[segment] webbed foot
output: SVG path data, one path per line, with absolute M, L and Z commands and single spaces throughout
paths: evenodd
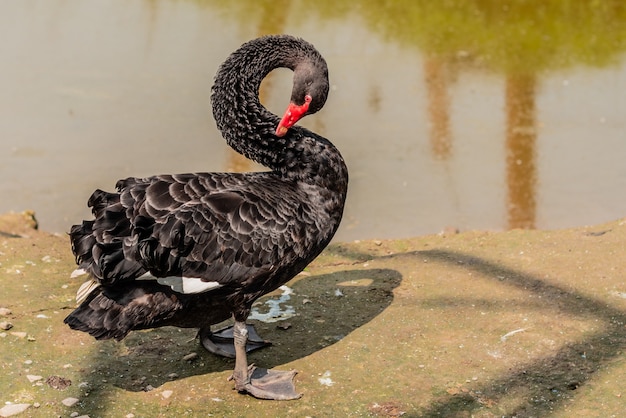
M 236 388 L 241 392 L 247 393 L 257 398 L 271 400 L 292 400 L 299 399 L 302 395 L 296 391 L 294 381 L 297 371 L 281 371 L 271 370 L 250 365 L 248 369 L 248 382 L 240 386 L 236 381 Z
M 213 332 L 208 328 L 201 328 L 198 332 L 198 336 L 203 347 L 210 352 L 214 354 L 229 358 L 235 358 L 234 335 L 234 326 L 228 326 L 217 331 Z M 250 352 L 267 346 L 271 345 L 271 342 L 266 341 L 261 338 L 256 331 L 253 325 L 246 324 L 246 328 L 248 332 L 246 344 L 246 352 Z

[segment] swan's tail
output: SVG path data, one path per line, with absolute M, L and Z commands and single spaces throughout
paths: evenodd
M 120 317 L 121 310 L 119 304 L 103 295 L 103 287 L 97 287 L 90 292 L 83 303 L 69 315 L 65 318 L 64 323 L 68 324 L 70 328 L 88 333 L 97 339 L 113 339 L 120 340 L 125 337 L 131 330 L 128 326 L 115 319 Z
M 118 284 L 113 288 L 98 286 L 91 290 L 78 308 L 65 318 L 64 322 L 74 329 L 88 333 L 97 339 L 112 339 L 121 340 L 132 330 L 151 328 L 166 325 L 167 320 L 173 317 L 183 307 L 178 297 L 166 287 L 150 282 L 129 282 L 131 283 Z

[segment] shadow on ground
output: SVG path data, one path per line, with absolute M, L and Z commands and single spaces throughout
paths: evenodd
M 433 250 L 418 252 L 420 258 L 447 265 L 451 268 L 477 272 L 489 277 L 499 284 L 514 287 L 540 295 L 540 300 L 552 310 L 556 309 L 571 317 L 595 318 L 601 322 L 601 332 L 593 333 L 579 342 L 566 344 L 554 353 L 511 370 L 507 374 L 494 378 L 486 385 L 473 386 L 472 392 L 448 395 L 435 401 L 418 416 L 424 417 L 454 416 L 460 411 L 474 412 L 501 402 L 508 396 L 513 395 L 521 400 L 517 405 L 507 410 L 507 416 L 517 417 L 546 416 L 558 409 L 567 401 L 575 396 L 576 390 L 593 378 L 594 374 L 623 354 L 626 344 L 626 314 L 609 306 L 603 302 L 545 282 L 537 277 L 484 260 L 480 258 L 454 251 Z
M 595 299 L 573 290 L 549 283 L 534 275 L 459 251 L 437 249 L 411 252 L 382 256 L 375 256 L 354 248 L 343 248 L 339 245 L 329 250 L 360 263 L 376 260 L 390 266 L 405 258 L 415 265 L 419 262 L 437 263 L 451 270 L 477 273 L 490 279 L 499 286 L 508 286 L 535 295 L 532 299 L 507 303 L 509 308 L 514 304 L 516 309 L 544 311 L 549 314 L 555 311 L 569 318 L 598 321 L 598 331 L 586 334 L 583 339 L 565 344 L 550 354 L 522 364 L 498 376 L 491 376 L 487 384 L 473 384 L 471 390 L 460 391 L 452 390 L 450 394 L 438 396 L 417 412 L 403 412 L 401 416 L 438 417 L 452 417 L 462 413 L 475 413 L 488 410 L 497 405 L 506 405 L 506 416 L 519 417 L 547 416 L 562 408 L 576 396 L 578 390 L 590 381 L 597 373 L 621 358 L 626 348 L 626 314 L 601 300 Z M 458 295 L 453 299 L 433 299 L 425 295 L 422 304 L 441 310 L 444 306 L 479 305 L 495 311 L 506 308 L 487 298 L 479 300 Z M 392 414 L 375 409 L 377 415 L 392 416 L 403 408 L 394 406 Z M 492 408 L 495 417 L 497 408 Z
M 293 292 L 290 300 L 284 303 L 295 308 L 295 316 L 282 321 L 268 323 L 250 320 L 262 337 L 271 342 L 271 346 L 249 354 L 249 361 L 263 367 L 272 368 L 300 359 L 334 344 L 373 319 L 388 307 L 393 301 L 393 291 L 401 283 L 401 275 L 396 271 L 388 269 L 368 269 L 339 271 L 333 273 L 302 278 L 289 284 Z M 107 386 L 112 385 L 132 392 L 153 390 L 170 381 L 183 379 L 197 375 L 205 375 L 208 382 L 216 378 L 210 374 L 234 369 L 234 360 L 219 357 L 205 351 L 195 337 L 196 329 L 165 328 L 134 332 L 120 342 L 104 341 L 95 343 L 97 350 L 85 363 L 91 366 L 84 371 L 84 385 L 90 388 L 89 402 L 95 409 L 87 407 L 82 410 L 87 413 L 102 413 L 107 401 Z M 198 356 L 188 362 L 182 359 L 193 352 Z M 274 296 L 269 295 L 259 300 L 260 305 L 269 298 Z

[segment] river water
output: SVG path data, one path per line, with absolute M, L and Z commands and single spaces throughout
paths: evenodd
M 520 11 L 498 2 L 497 10 L 480 2 L 394 2 L 307 2 L 128 0 L 93 1 L 71 0 L 0 0 L 0 145 L 0 212 L 35 209 L 42 230 L 68 232 L 70 225 L 90 216 L 85 202 L 95 188 L 112 190 L 117 179 L 161 173 L 261 169 L 234 155 L 223 142 L 211 117 L 209 96 L 213 76 L 219 64 L 243 42 L 266 33 L 289 33 L 312 41 L 328 61 L 332 86 L 329 100 L 322 111 L 301 123 L 335 142 L 350 168 L 351 183 L 344 221 L 335 239 L 397 238 L 440 232 L 443 228 L 502 230 L 512 228 L 563 228 L 612 220 L 626 216 L 626 13 L 620 2 L 580 2 L 579 8 L 538 5 Z M 290 95 L 290 72 L 282 70 L 273 73 L 262 88 L 262 101 L 277 114 L 283 111 Z

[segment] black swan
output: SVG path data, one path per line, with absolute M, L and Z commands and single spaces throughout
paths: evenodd
M 263 399 L 294 399 L 299 397 L 293 383 L 295 372 L 282 372 L 247 366 L 247 340 L 255 340 L 245 322 L 256 299 L 284 284 L 305 268 L 328 244 L 339 226 L 346 196 L 348 179 L 347 168 L 339 151 L 327 139 L 294 124 L 303 116 L 317 112 L 325 103 L 329 89 L 327 65 L 320 53 L 306 41 L 285 35 L 264 36 L 244 44 L 223 63 L 217 73 L 211 95 L 214 118 L 228 144 L 238 152 L 270 169 L 266 172 L 246 173 L 203 173 L 168 175 L 119 180 L 116 194 L 95 190 L 88 202 L 95 218 L 73 226 L 70 233 L 72 249 L 79 267 L 75 273 L 90 276 L 77 293 L 78 307 L 63 321 L 74 329 L 87 332 L 97 339 L 122 339 L 132 330 L 169 326 L 199 328 L 203 345 L 212 352 L 229 354 L 210 331 L 210 326 L 233 316 L 234 324 L 231 334 L 235 366 L 232 378 L 238 391 Z M 286 67 L 294 71 L 291 102 L 282 120 L 260 104 L 258 94 L 260 83 L 269 72 L 278 67 Z

